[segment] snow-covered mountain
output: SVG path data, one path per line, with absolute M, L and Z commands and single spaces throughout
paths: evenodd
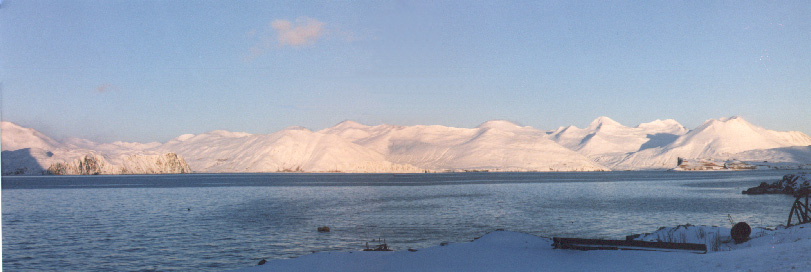
M 366 126 L 350 121 L 342 122 L 334 127 L 325 129 L 319 132 L 343 137 L 357 144 L 379 152 L 392 162 L 414 165 L 421 168 L 433 171 L 454 170 L 521 171 L 603 171 L 608 169 L 592 162 L 584 156 L 559 145 L 545 138 L 545 132 L 529 127 L 522 127 L 508 121 L 496 120 L 486 122 L 475 128 L 457 128 L 441 126 L 392 126 L 388 125 Z
M 750 150 L 735 154 L 735 159 L 743 161 L 754 161 L 775 162 L 802 162 L 811 163 L 811 145 L 807 146 L 794 146 L 778 148 Z
M 61 145 L 58 142 L 43 134 L 31 128 L 25 128 L 13 123 L 4 121 L 0 123 L 0 145 L 3 151 L 10 150 L 17 150 L 27 148 L 49 150 Z
M 601 164 L 611 166 L 623 160 L 630 154 L 644 150 L 666 146 L 674 141 L 680 136 L 686 133 L 687 129 L 673 119 L 657 120 L 634 127 L 627 127 L 607 117 L 598 117 L 587 128 L 581 129 L 575 126 L 562 127 L 554 131 L 548 133 L 548 138 L 566 147 L 576 151 Z
M 409 172 L 460 170 L 519 171 L 591 171 L 608 169 L 593 163 L 583 156 L 560 146 L 544 138 L 544 132 L 527 127 L 521 127 L 505 121 L 491 121 L 473 129 L 438 126 L 395 126 L 389 125 L 369 126 L 350 121 L 345 121 L 333 127 L 314 132 L 303 128 L 290 128 L 267 135 L 215 131 L 198 135 L 183 135 L 155 149 L 167 152 L 175 152 L 185 157 L 194 171 L 207 172 Z
M 198 135 L 183 135 L 155 148 L 164 152 L 175 152 L 185 157 L 194 171 L 203 172 L 419 172 L 423 170 L 410 165 L 390 163 L 382 154 L 358 145 L 337 135 L 314 132 L 303 128 L 290 128 L 271 134 L 255 134 L 214 131 Z
M 679 137 L 669 144 L 661 147 L 646 149 L 630 154 L 626 157 L 608 166 L 614 169 L 640 169 L 671 168 L 676 167 L 678 158 L 697 159 L 738 160 L 792 162 L 811 164 L 811 161 L 790 159 L 786 156 L 774 157 L 777 153 L 755 152 L 759 150 L 764 150 L 806 146 L 811 145 L 811 137 L 800 132 L 794 131 L 784 132 L 769 130 L 753 125 L 740 117 L 729 117 L 731 118 L 710 119 L 697 128 Z M 766 157 L 758 157 L 754 154 L 759 154 Z
M 570 149 L 578 151 L 588 156 L 621 153 L 628 153 L 666 145 L 687 132 L 686 128 L 674 120 L 656 120 L 652 122 L 640 124 L 636 127 L 627 127 L 607 117 L 598 117 L 587 128 L 581 129 L 574 126 L 563 127 L 549 134 L 549 138 Z
M 627 127 L 607 117 L 599 117 L 583 130 L 574 126 L 562 127 L 554 131 L 544 131 L 502 120 L 488 121 L 475 128 L 460 128 L 432 125 L 402 126 L 386 125 L 368 126 L 350 120 L 316 132 L 304 128 L 293 127 L 269 134 L 254 134 L 218 130 L 197 135 L 185 134 L 164 143 L 96 143 L 88 140 L 74 139 L 58 142 L 35 130 L 7 122 L 2 122 L 2 165 L 4 174 L 97 174 L 212 172 L 382 172 L 461 171 L 586 171 L 658 169 L 676 168 L 678 158 L 705 160 L 731 160 L 781 163 L 811 167 L 811 137 L 796 131 L 784 132 L 774 131 L 755 126 L 738 117 L 711 119 L 690 132 L 675 120 L 658 120 L 633 127 Z
M 24 128 L 13 123 L 3 121 L 0 125 L 0 146 L 2 146 L 2 175 L 31 175 L 54 174 L 80 175 L 101 174 L 152 174 L 175 173 L 191 173 L 190 168 L 182 158 L 173 153 L 159 153 L 146 151 L 146 149 L 160 145 L 159 143 L 146 144 L 117 142 L 109 144 L 99 144 L 85 139 L 70 139 L 61 143 L 31 128 Z

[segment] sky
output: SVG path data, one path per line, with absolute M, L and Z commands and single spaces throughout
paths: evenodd
M 0 4 L 0 89 L 3 120 L 36 129 L 56 139 L 75 137 L 99 141 L 164 142 L 185 133 L 196 134 L 218 129 L 268 134 L 294 125 L 319 130 L 349 119 L 366 124 L 476 126 L 488 120 L 502 119 L 544 130 L 570 125 L 585 127 L 598 116 L 607 116 L 629 127 L 659 119 L 674 119 L 691 129 L 709 119 L 740 115 L 757 126 L 775 130 L 797 130 L 811 135 L 811 4 L 807 1 L 325 1 L 61 1 L 3 0 Z

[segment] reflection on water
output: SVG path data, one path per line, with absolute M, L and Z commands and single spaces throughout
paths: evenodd
M 369 239 L 384 238 L 397 250 L 438 245 L 441 241 L 464 242 L 498 228 L 525 232 L 548 237 L 555 236 L 622 239 L 627 234 L 655 231 L 658 227 L 684 224 L 729 225 L 728 214 L 737 221 L 745 221 L 754 226 L 775 226 L 784 222 L 793 199 L 782 195 L 747 196 L 740 193 L 744 188 L 780 178 L 785 172 L 710 172 L 688 173 L 660 172 L 576 173 L 489 173 L 397 175 L 385 174 L 257 174 L 75 177 L 4 177 L 2 186 L 3 268 L 15 271 L 90 270 L 201 270 L 216 271 L 253 265 L 261 259 L 297 257 L 315 251 L 338 251 L 359 250 Z M 331 233 L 317 233 L 316 227 L 330 225 Z

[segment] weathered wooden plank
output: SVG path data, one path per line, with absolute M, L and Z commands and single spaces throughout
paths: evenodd
M 629 250 L 678 250 L 695 251 L 701 253 L 706 253 L 707 249 L 706 244 L 683 243 L 653 242 L 634 240 L 610 240 L 594 239 L 572 238 L 553 238 L 553 247 L 561 249 L 596 250 L 616 250 L 620 249 Z

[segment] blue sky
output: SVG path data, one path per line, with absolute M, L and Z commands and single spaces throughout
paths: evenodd
M 184 133 L 201 133 L 217 129 L 267 134 L 293 125 L 318 130 L 348 119 L 367 124 L 434 124 L 470 128 L 488 120 L 504 119 L 546 130 L 572 124 L 582 127 L 602 115 L 629 126 L 658 119 L 673 118 L 692 129 L 707 119 L 738 115 L 767 129 L 811 131 L 811 5 L 806 1 L 569 1 L 514 2 L 490 1 L 363 1 L 34 1 L 4 0 L 0 6 L 0 79 L 2 83 L 2 119 L 37 129 L 55 138 L 77 137 L 101 141 L 165 141 Z

